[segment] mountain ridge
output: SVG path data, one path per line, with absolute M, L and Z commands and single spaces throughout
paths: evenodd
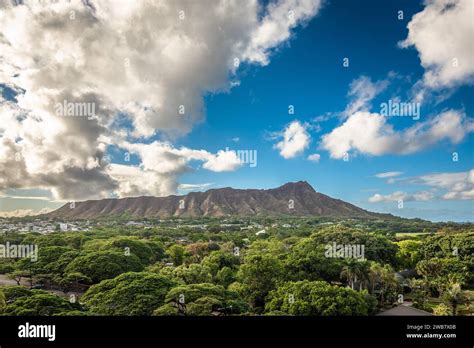
M 75 202 L 73 206 L 69 203 L 47 214 L 46 217 L 57 218 L 87 219 L 126 214 L 137 217 L 156 218 L 187 217 L 193 218 L 200 217 L 253 216 L 324 216 L 341 217 L 394 218 L 394 215 L 376 213 L 365 210 L 345 201 L 333 198 L 318 192 L 306 181 L 288 182 L 280 187 L 269 189 L 237 189 L 229 187 L 213 189 L 202 192 L 191 192 L 185 195 L 172 195 L 164 197 L 145 196 L 121 198 L 112 198 Z

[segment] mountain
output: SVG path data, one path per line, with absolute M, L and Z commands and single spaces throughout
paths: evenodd
M 52 218 L 86 219 L 124 214 L 139 217 L 156 218 L 183 217 L 191 217 L 256 216 L 277 216 L 281 215 L 308 216 L 355 217 L 378 218 L 393 217 L 389 215 L 370 212 L 338 199 L 333 198 L 315 191 L 311 185 L 304 181 L 293 183 L 288 183 L 278 188 L 265 190 L 253 189 L 238 189 L 228 188 L 212 189 L 205 192 L 192 192 L 184 196 L 151 197 L 147 196 L 117 199 L 92 200 L 81 202 L 76 202 L 72 208 L 69 203 L 46 215 Z

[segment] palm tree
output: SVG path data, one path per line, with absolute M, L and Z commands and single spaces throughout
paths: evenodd
M 453 316 L 456 316 L 457 312 L 457 307 L 460 305 L 465 304 L 470 302 L 468 298 L 463 292 L 459 283 L 454 282 L 449 284 L 447 288 L 445 290 L 442 297 L 443 297 L 444 301 L 448 303 L 451 307 Z
M 382 269 L 382 279 L 381 277 L 382 285 L 382 306 L 384 303 L 385 299 L 385 295 L 392 291 L 396 290 L 398 288 L 399 284 L 395 276 L 395 273 L 390 265 L 384 265 Z
M 367 277 L 368 277 L 369 284 L 370 288 L 370 293 L 373 295 L 377 286 L 381 281 L 382 276 L 383 268 L 379 263 L 373 262 L 370 266 Z
M 398 282 L 395 276 L 393 269 L 388 265 L 383 266 L 379 264 L 374 262 L 370 266 L 368 273 L 368 278 L 371 290 L 371 294 L 373 294 L 377 291 L 380 295 L 380 306 L 383 306 L 385 302 L 386 296 L 391 290 L 396 290 L 398 286 Z
M 422 309 L 425 309 L 426 305 L 426 301 L 428 294 L 428 287 L 425 280 L 423 279 L 410 279 L 408 283 L 412 293 L 413 303 L 414 307 Z
M 344 265 L 341 271 L 341 273 L 340 275 L 342 279 L 346 279 L 352 290 L 353 288 L 354 290 L 354 284 L 353 280 L 355 276 L 353 268 L 348 265 Z
M 353 291 L 355 285 L 359 280 L 359 290 L 362 290 L 362 285 L 363 281 L 366 276 L 366 264 L 362 262 L 355 260 L 351 259 L 345 262 L 345 264 L 342 268 L 340 276 L 348 281 L 348 285 L 350 286 Z

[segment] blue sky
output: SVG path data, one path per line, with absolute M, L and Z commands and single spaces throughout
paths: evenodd
M 214 95 L 206 97 L 207 121 L 196 128 L 188 137 L 180 140 L 180 144 L 192 147 L 200 146 L 212 151 L 224 149 L 258 149 L 258 165 L 254 168 L 246 167 L 231 173 L 194 172 L 183 176 L 183 181 L 191 183 L 213 182 L 215 187 L 228 186 L 243 188 L 272 188 L 289 181 L 307 180 L 318 191 L 353 203 L 366 209 L 410 217 L 421 217 L 433 220 L 473 220 L 473 200 L 460 201 L 406 202 L 403 209 L 398 209 L 398 202 L 369 203 L 367 199 L 375 193 L 387 194 L 399 190 L 412 192 L 425 188 L 419 184 L 389 184 L 373 175 L 384 172 L 402 171 L 404 179 L 426 174 L 469 171 L 473 164 L 473 139 L 472 134 L 456 145 L 441 143 L 415 154 L 374 156 L 359 155 L 349 162 L 329 158 L 327 152 L 318 150 L 319 136 L 338 124 L 336 119 L 323 123 L 321 132 L 312 132 L 312 143 L 305 153 L 321 153 L 320 163 L 309 162 L 304 155 L 288 160 L 281 157 L 273 147 L 274 141 L 265 140 L 267 133 L 279 131 L 293 120 L 311 122 L 316 116 L 344 110 L 348 102 L 347 94 L 350 82 L 363 74 L 375 81 L 385 79 L 391 70 L 400 75 L 378 99 L 382 102 L 394 95 L 407 99 L 407 90 L 424 75 L 416 49 L 400 49 L 396 44 L 407 37 L 407 24 L 413 15 L 424 7 L 415 1 L 387 1 L 382 4 L 377 1 L 365 1 L 362 9 L 358 2 L 331 1 L 307 26 L 298 29 L 290 43 L 275 54 L 270 65 L 263 68 L 243 68 L 240 86 L 233 88 L 230 93 Z M 447 108 L 464 109 L 469 116 L 473 113 L 473 87 L 460 87 L 448 100 L 436 105 L 422 105 L 422 120 Z M 398 129 L 413 126 L 413 119 L 394 118 L 389 121 Z M 350 68 L 341 67 L 343 57 L 350 57 Z M 397 20 L 397 13 L 402 8 L 406 20 Z M 295 105 L 295 115 L 288 115 L 288 105 Z M 458 151 L 460 160 L 453 163 L 451 154 Z M 237 144 L 230 140 L 236 137 L 241 138 Z
M 232 150 L 249 150 L 257 152 L 257 166 L 251 167 L 246 164 L 223 170 L 215 169 L 196 154 L 186 158 L 186 166 L 171 172 L 179 193 L 187 193 L 191 184 L 200 190 L 230 186 L 237 188 L 273 188 L 290 181 L 306 180 L 318 191 L 372 211 L 387 212 L 406 217 L 418 217 L 435 221 L 473 221 L 473 131 L 473 54 L 471 46 L 468 60 L 460 58 L 456 73 L 449 72 L 448 57 L 432 58 L 433 52 L 451 50 L 453 58 L 465 57 L 464 36 L 474 30 L 471 25 L 464 27 L 465 11 L 450 12 L 421 1 L 334 1 L 326 1 L 290 30 L 291 35 L 265 51 L 268 63 L 242 58 L 238 69 L 227 73 L 226 81 L 239 81 L 234 87 L 227 83 L 215 88 L 201 88 L 203 115 L 185 132 L 174 134 L 158 127 L 153 134 L 133 138 L 128 133 L 129 145 L 108 144 L 106 154 L 113 164 L 141 167 L 145 172 L 153 169 L 146 164 L 145 151 L 133 145 L 167 142 L 174 149 L 200 149 L 212 154 Z M 59 206 L 72 197 L 57 197 L 42 185 L 9 189 L 0 200 L 3 210 L 34 209 Z M 381 112 L 381 103 L 390 101 L 420 103 L 420 117 L 387 117 L 382 121 L 375 121 Z M 443 47 L 445 39 L 439 37 L 434 44 L 425 41 L 423 33 L 432 31 L 435 38 L 442 31 L 432 17 L 449 16 L 452 26 L 445 29 L 456 45 Z M 360 144 L 348 124 L 355 125 L 365 121 L 378 128 Z M 294 139 L 278 148 L 291 124 L 297 125 L 304 145 L 296 143 Z M 132 119 L 127 119 L 128 111 L 120 122 L 116 121 L 111 127 L 131 132 L 136 124 Z M 47 195 L 47 200 L 18 200 L 7 196 Z M 341 157 L 341 143 L 352 136 L 355 140 L 347 144 L 348 162 Z M 282 155 L 282 147 L 299 148 L 286 157 Z M 416 23 L 410 31 L 409 24 L 417 13 L 421 13 Z M 364 100 L 363 93 L 374 88 L 374 94 Z M 307 159 L 311 154 L 319 154 L 318 162 Z M 359 81 L 362 90 L 350 94 Z M 126 152 L 132 153 L 130 161 L 123 159 Z M 349 58 L 349 66 L 343 66 L 343 58 Z M 362 103 L 359 107 L 348 111 L 358 101 Z M 123 191 L 125 196 L 141 191 Z M 288 112 L 290 104 L 294 107 L 294 115 Z M 467 6 L 465 1 L 459 1 L 458 7 Z M 12 100 L 5 91 L 4 98 Z M 405 48 L 401 43 L 408 40 Z M 199 73 L 191 69 L 190 74 Z

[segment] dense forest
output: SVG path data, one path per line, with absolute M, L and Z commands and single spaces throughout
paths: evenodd
M 97 223 L 87 231 L 58 231 L 47 234 L 31 232 L 6 232 L 0 236 L 0 245 L 36 245 L 38 249 L 37 261 L 30 258 L 0 258 L 0 314 L 5 315 L 242 315 L 373 315 L 403 303 L 437 315 L 468 315 L 474 312 L 471 302 L 474 295 L 474 230 L 470 224 L 437 224 L 415 220 L 371 221 L 308 219 L 289 218 L 252 221 L 203 219 L 178 223 L 172 220 L 159 222 L 145 221 L 134 225 L 108 221 Z

